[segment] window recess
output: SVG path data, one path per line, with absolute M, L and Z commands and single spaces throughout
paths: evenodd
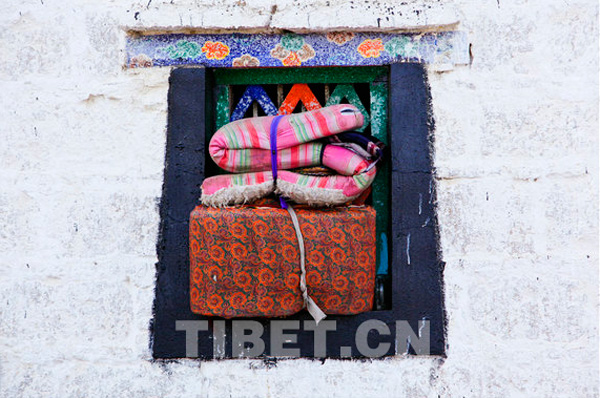
M 389 144 L 387 120 L 388 94 L 388 67 L 348 67 L 342 68 L 238 69 L 215 69 L 211 71 L 215 77 L 214 104 L 215 131 L 226 123 L 248 117 L 295 113 L 341 103 L 349 103 L 356 106 L 363 114 L 366 122 L 360 131 L 374 136 L 387 145 Z M 375 309 L 381 310 L 390 308 L 389 248 L 390 202 L 390 162 L 388 161 L 379 168 L 377 177 L 372 186 L 372 194 L 368 202 L 377 212 L 376 224 L 377 248 L 377 281 L 375 302 Z M 207 176 L 221 173 L 220 169 L 209 160 L 207 167 Z M 207 143 L 210 139 L 212 132 L 207 136 Z
M 434 210 L 435 194 L 430 152 L 430 133 L 433 127 L 430 115 L 430 98 L 423 64 L 396 63 L 388 66 L 367 67 L 311 68 L 220 69 L 190 68 L 174 69 L 170 77 L 168 126 L 165 180 L 161 205 L 161 234 L 158 247 L 159 259 L 152 346 L 154 358 L 178 358 L 186 356 L 186 333 L 175 330 L 176 320 L 208 320 L 209 332 L 199 332 L 198 357 L 205 359 L 214 358 L 212 330 L 214 319 L 193 314 L 189 308 L 189 283 L 188 220 L 190 212 L 198 203 L 199 187 L 205 177 L 221 172 L 208 156 L 207 147 L 211 134 L 228 121 L 243 117 L 259 116 L 283 110 L 290 112 L 347 101 L 363 109 L 369 122 L 365 130 L 389 145 L 390 157 L 377 175 L 370 201 L 377 211 L 377 270 L 378 278 L 374 310 L 354 316 L 331 316 L 326 319 L 338 322 L 336 330 L 327 332 L 326 358 L 361 357 L 356 345 L 356 331 L 363 322 L 373 320 L 384 323 L 390 331 L 389 335 L 371 336 L 373 344 L 390 343 L 384 356 L 403 354 L 398 348 L 406 345 L 396 338 L 396 321 L 407 321 L 414 331 L 419 330 L 419 321 L 428 320 L 430 327 L 430 354 L 444 355 L 444 315 L 442 299 L 442 265 L 438 254 L 437 223 Z M 313 357 L 313 333 L 299 330 L 294 347 L 300 347 L 303 357 Z M 263 341 L 269 342 L 269 319 L 255 318 L 264 325 Z M 285 319 L 302 321 L 311 319 L 305 311 Z M 225 357 L 232 356 L 232 348 L 229 340 L 224 348 Z M 226 334 L 231 336 L 231 321 L 225 321 Z M 264 355 L 269 356 L 269 344 Z M 409 346 L 408 353 L 416 353 Z

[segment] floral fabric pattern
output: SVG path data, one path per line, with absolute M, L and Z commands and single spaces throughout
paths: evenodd
M 230 51 L 228 46 L 220 42 L 207 41 L 202 48 L 202 52 L 206 54 L 206 58 L 211 59 L 221 60 L 228 56 Z
M 386 52 L 395 57 L 411 58 L 418 57 L 418 53 L 411 39 L 407 37 L 402 37 L 400 38 L 394 38 L 388 41 L 384 46 Z
M 140 54 L 136 56 L 132 58 L 131 58 L 129 66 L 130 68 L 143 67 L 150 67 L 154 64 L 151 58 L 145 54 Z
M 343 45 L 348 42 L 352 40 L 355 36 L 353 32 L 328 32 L 326 36 L 327 40 L 330 42 L 334 43 L 339 46 Z
M 259 59 L 248 54 L 245 54 L 240 57 L 236 58 L 232 61 L 232 66 L 235 67 L 255 67 L 260 66 L 260 62 Z
M 358 46 L 357 51 L 365 58 L 376 58 L 380 57 L 380 52 L 384 50 L 384 46 L 381 39 L 366 39 Z
M 263 204 L 259 207 L 219 208 L 196 207 L 190 217 L 190 300 L 192 311 L 200 314 L 227 318 L 257 316 L 274 317 L 291 315 L 303 309 L 303 302 L 300 287 L 300 257 L 296 235 L 287 210 Z M 375 282 L 375 211 L 370 207 L 351 207 L 316 210 L 298 207 L 296 211 L 304 238 L 308 293 L 325 313 L 350 315 L 368 311 L 372 308 Z
M 315 57 L 316 53 L 312 46 L 306 43 L 303 36 L 292 34 L 282 35 L 279 45 L 278 43 L 270 52 L 271 57 L 275 58 L 280 60 L 284 66 L 300 66 L 304 62 Z
M 171 45 L 165 48 L 164 52 L 165 51 L 171 59 L 193 59 L 197 57 L 201 54 L 201 47 L 197 43 L 190 41 L 183 40 L 179 40 L 175 45 Z

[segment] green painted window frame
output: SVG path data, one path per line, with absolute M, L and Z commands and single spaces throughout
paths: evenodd
M 375 67 L 328 67 L 306 68 L 270 68 L 212 69 L 214 89 L 214 108 L 212 112 L 215 131 L 230 121 L 230 115 L 233 108 L 231 85 L 288 85 L 300 83 L 313 84 L 337 84 L 336 89 L 332 90 L 330 97 L 325 106 L 337 103 L 354 90 L 347 90 L 348 86 L 358 83 L 369 84 L 369 104 L 363 104 L 369 115 L 369 124 L 372 135 L 388 146 L 390 142 L 388 120 L 388 86 L 389 66 L 377 66 Z M 379 170 L 372 187 L 372 204 L 376 211 L 376 228 L 377 244 L 376 257 L 377 281 L 374 310 L 385 310 L 391 307 L 391 298 L 390 253 L 388 249 L 391 245 L 390 240 L 390 164 L 388 160 Z M 339 87 L 343 89 L 337 95 L 335 90 Z M 208 133 L 207 144 L 213 134 Z

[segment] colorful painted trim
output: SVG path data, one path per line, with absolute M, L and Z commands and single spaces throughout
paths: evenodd
M 385 65 L 396 62 L 415 62 L 431 64 L 447 64 L 456 65 L 469 63 L 469 46 L 465 32 L 445 32 L 418 34 L 393 34 L 371 33 L 333 32 L 325 34 L 280 34 L 171 34 L 140 36 L 129 36 L 127 40 L 127 64 L 129 68 L 159 66 L 197 65 L 224 68 L 248 67 L 348 66 Z

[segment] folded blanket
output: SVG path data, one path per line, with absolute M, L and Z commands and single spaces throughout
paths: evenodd
M 271 116 L 243 119 L 226 124 L 214 134 L 209 145 L 209 153 L 217 165 L 226 170 L 238 174 L 220 175 L 207 178 L 202 185 L 202 203 L 211 206 L 225 206 L 249 202 L 274 192 L 300 203 L 315 205 L 334 205 L 346 203 L 360 195 L 372 182 L 376 173 L 374 164 L 381 156 L 381 147 L 361 134 L 346 133 L 334 135 L 359 128 L 363 125 L 363 116 L 355 106 L 342 104 L 327 107 L 308 112 L 281 116 L 276 127 L 276 148 L 271 148 L 271 125 L 275 117 Z M 288 170 L 303 167 L 320 166 L 322 165 L 334 170 L 339 175 L 325 176 L 304 175 Z M 277 168 L 277 182 L 273 177 L 273 167 Z

